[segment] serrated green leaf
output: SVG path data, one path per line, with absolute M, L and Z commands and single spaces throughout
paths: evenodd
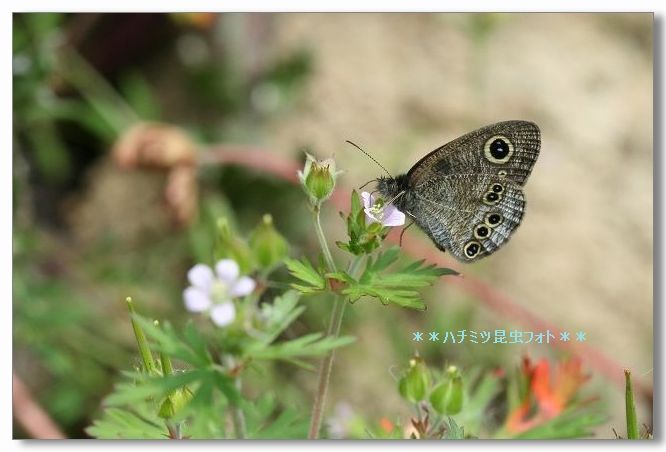
M 461 440 L 465 438 L 464 428 L 458 425 L 452 417 L 448 417 L 444 422 L 446 429 L 444 439 L 456 439 Z
M 225 396 L 231 404 L 236 404 L 240 401 L 241 397 L 234 383 L 234 378 L 219 372 L 214 373 L 214 381 L 216 386 Z
M 439 276 L 458 274 L 454 270 L 438 267 L 434 265 L 424 265 L 424 261 L 414 261 L 396 270 L 388 269 L 399 260 L 399 248 L 393 247 L 381 253 L 374 259 L 370 258 L 362 275 L 357 280 L 345 272 L 338 272 L 325 275 L 328 277 L 345 283 L 346 287 L 342 289 L 342 293 L 347 296 L 353 302 L 364 296 L 376 298 L 383 304 L 396 304 L 403 307 L 422 310 L 426 307 L 420 297 L 419 292 L 415 289 L 431 285 Z
M 326 282 L 324 278 L 312 265 L 305 257 L 299 261 L 294 259 L 285 259 L 285 263 L 291 275 L 308 285 L 305 286 L 301 284 L 292 284 L 293 288 L 302 292 L 309 294 L 324 290 L 326 286 Z
M 295 358 L 314 357 L 322 356 L 329 351 L 349 344 L 355 341 L 355 337 L 344 336 L 337 338 L 325 336 L 321 333 L 312 333 L 292 340 L 268 346 L 263 346 L 251 345 L 246 352 L 247 356 L 259 360 L 263 359 L 278 360 L 290 360 Z
M 143 401 L 149 399 L 160 399 L 176 389 L 193 384 L 202 379 L 207 371 L 199 370 L 194 371 L 180 372 L 166 377 L 158 376 L 154 376 L 148 377 L 134 374 L 136 378 L 132 381 L 123 382 L 118 384 L 115 390 L 104 402 L 109 406 L 119 406 Z
M 283 439 L 306 438 L 309 422 L 308 416 L 304 416 L 302 412 L 288 407 L 278 414 L 276 413 L 278 406 L 275 396 L 269 393 L 262 396 L 257 400 L 253 402 L 249 401 L 242 401 L 241 406 L 246 419 L 248 438 L 253 439 Z
M 100 439 L 164 439 L 168 436 L 168 431 L 163 422 L 155 413 L 151 413 L 146 403 L 134 407 L 133 410 L 117 408 L 107 408 L 101 418 L 94 421 L 92 425 L 86 429 L 86 433 L 95 438 Z
M 491 402 L 497 395 L 501 388 L 500 379 L 491 373 L 483 373 L 478 382 L 474 386 L 472 382 L 478 379 L 465 374 L 465 385 L 466 391 L 463 411 L 456 416 L 457 421 L 465 427 L 468 433 L 473 434 L 478 434 L 480 430 L 489 406 Z
M 300 296 L 298 292 L 294 291 L 287 291 L 281 297 L 276 297 L 272 305 L 268 305 L 269 316 L 266 327 L 266 336 L 262 338 L 261 342 L 266 345 L 272 343 L 287 327 L 293 323 L 295 319 L 299 317 L 306 308 L 303 306 L 298 306 Z

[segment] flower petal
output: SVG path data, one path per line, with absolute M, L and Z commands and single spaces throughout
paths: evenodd
M 228 325 L 234 321 L 236 314 L 235 307 L 233 303 L 229 302 L 219 304 L 215 305 L 210 311 L 211 319 L 218 327 L 223 327 Z
M 229 293 L 231 297 L 240 297 L 248 295 L 254 290 L 256 286 L 256 282 L 250 277 L 244 276 L 239 279 L 231 288 Z
M 188 311 L 193 312 L 201 312 L 205 311 L 209 309 L 212 303 L 210 297 L 208 293 L 196 287 L 190 286 L 184 290 L 183 295 L 184 303 Z
M 394 205 L 390 204 L 384 207 L 383 219 L 382 224 L 385 226 L 399 226 L 404 225 L 405 221 L 405 214 L 397 209 Z
M 197 264 L 188 271 L 187 277 L 191 285 L 204 291 L 207 292 L 210 288 L 212 284 L 214 277 L 213 271 L 209 266 L 202 264 Z
M 375 201 L 375 199 L 373 195 L 372 195 L 368 192 L 363 191 L 361 194 L 363 205 L 365 209 L 368 209 L 374 205 Z
M 217 274 L 220 279 L 226 282 L 232 282 L 238 278 L 239 272 L 239 266 L 234 260 L 230 259 L 224 259 L 217 262 L 215 269 Z

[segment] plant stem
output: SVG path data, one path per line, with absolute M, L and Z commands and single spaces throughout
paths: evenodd
M 182 436 L 181 426 L 180 423 L 175 423 L 168 421 L 166 421 L 166 425 L 167 429 L 169 432 L 169 438 L 171 439 L 178 440 L 183 439 Z
M 232 421 L 234 429 L 236 439 L 245 439 L 247 435 L 246 432 L 246 426 L 244 414 L 241 408 L 236 404 L 232 404 L 230 407 L 231 411 Z M 235 383 L 237 389 L 240 394 L 241 388 L 241 381 L 240 376 L 236 377 Z
M 320 366 L 317 390 L 313 405 L 311 421 L 308 439 L 317 439 L 321 428 L 325 405 L 335 353 L 335 349 L 331 349 L 323 359 Z M 313 210 L 315 229 L 329 272 L 336 272 L 336 267 L 322 229 L 320 218 L 320 205 L 316 205 Z M 339 334 L 346 304 L 346 298 L 338 295 L 335 299 L 333 308 L 327 332 L 328 335 L 337 338 Z M 349 274 L 355 274 L 361 262 L 361 258 L 357 257 L 352 263 L 349 270 Z
M 336 266 L 329 248 L 321 225 L 320 216 L 320 204 L 316 204 L 313 210 L 313 213 L 315 229 L 317 236 L 329 272 L 337 272 Z

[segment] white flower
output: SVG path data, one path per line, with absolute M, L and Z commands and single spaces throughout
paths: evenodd
M 405 214 L 397 209 L 393 204 L 384 204 L 384 202 L 381 198 L 377 199 L 368 192 L 362 192 L 361 195 L 366 216 L 368 223 L 372 223 L 376 222 L 382 224 L 382 226 L 400 226 L 405 224 Z
M 237 263 L 230 259 L 222 259 L 215 266 L 215 272 L 209 266 L 202 264 L 197 264 L 188 271 L 188 279 L 191 285 L 184 290 L 183 297 L 186 308 L 189 312 L 209 313 L 211 319 L 217 326 L 222 327 L 232 323 L 236 315 L 233 299 L 249 295 L 256 287 L 255 281 L 247 276 L 239 277 L 239 268 Z

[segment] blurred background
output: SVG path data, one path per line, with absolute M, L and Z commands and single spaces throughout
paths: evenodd
M 394 173 L 404 172 L 424 154 L 468 131 L 505 119 L 527 119 L 540 124 L 543 149 L 526 188 L 527 214 L 508 246 L 474 266 L 463 267 L 440 256 L 416 227 L 405 233 L 405 247 L 423 245 L 437 259 L 482 282 L 557 329 L 586 332 L 589 358 L 602 354 L 613 359 L 611 367 L 591 358 L 582 362 L 592 378 L 585 391 L 599 398 L 610 419 L 596 434 L 609 439 L 623 423 L 623 391 L 607 374 L 630 368 L 643 389 L 639 402 L 639 421 L 651 426 L 653 366 L 653 205 L 652 14 L 15 14 L 13 18 L 13 363 L 15 373 L 68 437 L 82 437 L 121 370 L 136 364 L 136 352 L 123 298 L 132 294 L 144 313 L 182 325 L 188 317 L 180 299 L 190 265 L 209 260 L 215 219 L 223 214 L 243 233 L 268 213 L 291 243 L 293 255 L 318 253 L 302 190 L 266 168 L 303 160 L 303 148 L 320 157 L 334 156 L 342 171 L 341 190 L 359 186 L 382 171 L 343 140 L 353 140 Z M 418 344 L 411 342 L 411 331 L 538 329 L 511 315 L 499 315 L 464 285 L 448 284 L 445 278 L 429 292 L 425 314 L 362 302 L 347 311 L 344 332 L 360 337 L 356 345 L 342 350 L 336 358 L 330 407 L 342 402 L 367 417 L 404 411 L 390 369 L 404 364 L 416 349 L 433 363 L 455 363 L 464 368 L 517 367 L 523 354 L 554 358 L 568 353 L 550 345 L 516 346 Z M 280 400 L 309 410 L 315 379 L 310 372 L 278 364 L 247 387 L 259 394 L 265 386 L 281 387 Z M 302 331 L 324 330 L 330 306 L 312 302 L 298 324 Z M 334 206 L 330 206 L 325 227 L 332 239 L 342 238 L 345 230 Z M 259 152 L 264 156 L 262 164 L 222 165 L 226 153 L 239 160 Z M 151 145 L 174 151 L 162 160 L 150 159 Z M 17 424 L 14 437 L 30 436 Z

